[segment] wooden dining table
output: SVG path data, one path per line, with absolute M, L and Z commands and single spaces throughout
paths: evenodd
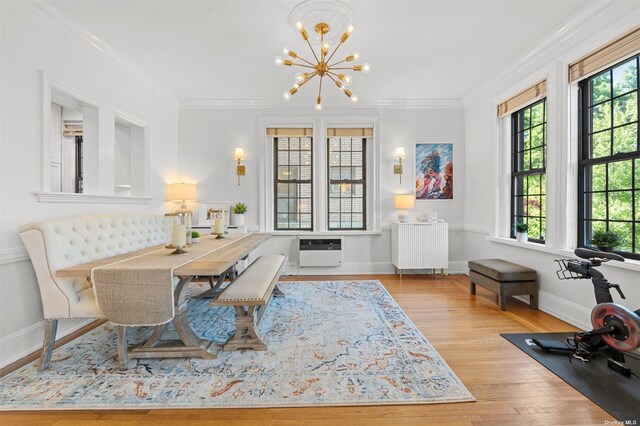
M 204 292 L 204 297 L 214 297 L 221 292 L 225 278 L 230 278 L 232 283 L 236 275 L 235 267 L 238 261 L 247 258 L 250 253 L 270 237 L 270 234 L 254 233 L 251 234 L 227 234 L 228 244 L 199 258 L 175 268 L 172 274 L 180 280 L 175 287 L 173 301 L 175 314 L 171 322 L 174 326 L 179 339 L 175 340 L 162 339 L 169 323 L 156 325 L 149 339 L 131 349 L 127 349 L 127 327 L 118 326 L 118 352 L 120 369 L 126 369 L 130 358 L 161 358 L 194 357 L 215 359 L 222 348 L 218 343 L 199 337 L 187 321 L 188 301 L 186 297 L 187 288 L 195 276 L 209 276 L 210 289 Z M 163 250 L 165 246 L 161 245 L 147 248 L 58 270 L 55 273 L 56 277 L 65 278 L 73 277 L 90 279 L 92 269 Z M 202 238 L 215 238 L 212 236 L 206 236 Z M 213 277 L 218 277 L 216 282 Z

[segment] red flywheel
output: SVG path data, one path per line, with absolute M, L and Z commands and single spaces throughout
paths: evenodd
M 608 333 L 600 335 L 606 344 L 615 349 L 621 351 L 630 351 L 640 347 L 640 316 L 626 307 L 613 303 L 602 303 L 595 306 L 591 314 L 592 325 L 594 329 L 598 329 L 613 325 L 616 327 L 616 331 L 612 333 Z

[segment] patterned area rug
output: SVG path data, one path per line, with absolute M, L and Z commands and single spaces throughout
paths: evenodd
M 421 333 L 416 328 L 379 281 L 335 281 L 331 282 L 287 282 L 278 284 L 287 296 L 272 300 L 259 326 L 269 349 L 263 352 L 249 351 L 221 352 L 217 360 L 190 359 L 133 360 L 128 371 L 118 371 L 116 363 L 116 334 L 113 326 L 104 324 L 54 352 L 51 368 L 43 373 L 38 373 L 36 361 L 0 380 L 0 410 L 55 409 L 230 408 L 337 405 L 414 404 L 474 401 L 473 397 Z M 234 311 L 228 307 L 209 307 L 207 300 L 190 300 L 190 321 L 201 336 L 222 343 L 234 332 Z M 151 331 L 142 327 L 133 334 L 132 341 L 142 342 Z

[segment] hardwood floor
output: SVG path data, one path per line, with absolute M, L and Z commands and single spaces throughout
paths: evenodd
M 540 311 L 533 311 L 525 304 L 509 297 L 507 312 L 498 311 L 494 294 L 479 287 L 477 296 L 469 296 L 468 277 L 462 275 L 440 276 L 404 276 L 401 281 L 398 276 L 383 276 L 317 277 L 288 277 L 290 281 L 341 279 L 380 279 L 391 294 L 477 399 L 474 403 L 418 405 L 251 409 L 93 411 L 57 411 L 0 413 L 0 425 L 109 425 L 151 425 L 168 424 L 209 425 L 349 425 L 454 424 L 467 425 L 520 424 L 524 425 L 551 424 L 602 425 L 615 419 L 499 335 L 506 332 L 546 332 L 575 330 L 572 326 Z

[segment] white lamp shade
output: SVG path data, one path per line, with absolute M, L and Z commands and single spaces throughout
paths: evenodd
M 398 209 L 404 210 L 407 209 L 414 209 L 415 199 L 413 194 L 399 194 L 395 196 L 394 200 L 395 208 Z
M 245 159 L 245 155 L 243 149 L 244 148 L 236 148 L 234 154 L 234 160 L 243 160 Z
M 398 147 L 396 148 L 395 157 L 397 159 L 404 159 L 406 158 L 405 153 L 405 151 L 404 147 Z
M 167 199 L 170 201 L 197 201 L 197 188 L 196 184 L 190 183 L 175 183 L 168 185 L 167 194 Z

